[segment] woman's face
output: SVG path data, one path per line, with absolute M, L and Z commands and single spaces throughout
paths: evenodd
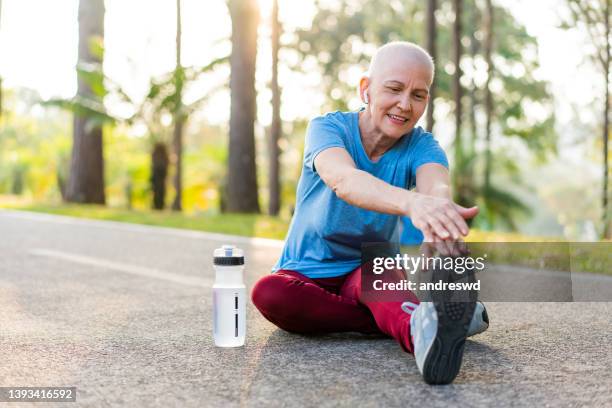
M 391 138 L 396 139 L 411 131 L 425 111 L 429 97 L 429 87 L 431 82 L 432 74 L 429 67 L 417 61 L 412 61 L 401 57 L 396 60 L 390 61 L 377 72 L 373 73 L 371 78 L 366 78 L 362 83 L 363 91 L 368 97 L 368 105 L 373 127 L 384 134 Z

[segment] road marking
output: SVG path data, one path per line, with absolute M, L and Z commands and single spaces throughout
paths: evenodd
M 141 266 L 109 261 L 104 259 L 47 249 L 40 248 L 31 250 L 28 253 L 38 256 L 53 258 L 84 265 L 104 268 L 139 276 L 161 280 L 191 286 L 206 288 L 210 288 L 212 284 L 212 280 L 175 274 Z
M 144 232 L 148 234 L 157 233 L 180 237 L 219 241 L 225 243 L 236 243 L 282 249 L 285 241 L 265 238 L 248 237 L 198 231 L 166 227 L 134 224 L 125 222 L 101 220 L 86 219 L 67 216 L 38 213 L 23 211 L 0 209 L 0 216 L 6 215 L 15 218 L 38 221 L 43 221 L 69 225 L 104 228 L 109 229 L 136 232 Z

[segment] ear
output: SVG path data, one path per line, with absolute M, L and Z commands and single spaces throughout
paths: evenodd
M 370 79 L 366 76 L 362 76 L 359 83 L 359 91 L 361 99 L 365 104 L 369 104 L 369 97 L 367 93 L 370 83 Z

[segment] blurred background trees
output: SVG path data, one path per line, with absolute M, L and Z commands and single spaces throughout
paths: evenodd
M 103 144 L 102 126 L 87 109 L 74 111 L 73 138 L 73 143 L 69 176 L 64 197 L 68 202 L 105 204 L 105 194 Z M 103 88 L 93 88 L 90 81 L 86 78 L 87 73 L 92 72 L 86 70 L 88 64 L 102 66 L 103 62 L 104 16 L 104 0 L 80 0 L 78 15 L 79 38 L 77 70 L 78 86 L 76 98 L 82 106 L 92 106 L 94 110 L 101 104 L 105 92 Z
M 185 1 L 175 0 L 175 59 L 166 72 L 151 77 L 143 92 L 137 96 L 111 78 L 104 65 L 104 2 L 100 0 L 79 0 L 78 86 L 75 98 L 47 100 L 46 105 L 59 105 L 75 115 L 73 141 L 67 134 L 66 113 L 39 106 L 37 94 L 21 89 L 5 89 L 0 117 L 0 192 L 27 195 L 38 201 L 63 200 L 143 208 L 166 209 L 167 194 L 172 193 L 172 209 L 203 212 L 259 212 L 261 202 L 270 214 L 288 218 L 292 210 L 296 182 L 299 175 L 305 125 L 312 116 L 331 110 L 360 108 L 355 86 L 377 47 L 392 40 L 409 40 L 425 46 L 436 60 L 436 74 L 428 111 L 421 122 L 445 145 L 451 164 L 456 200 L 466 205 L 479 204 L 482 212 L 472 226 L 489 230 L 516 230 L 533 218 L 555 217 L 541 212 L 544 205 L 559 212 L 555 225 L 577 222 L 561 204 L 562 190 L 550 192 L 546 199 L 535 198 L 533 170 L 556 162 L 560 137 L 555 125 L 555 103 L 550 84 L 538 77 L 538 43 L 504 3 L 493 0 L 429 0 L 425 2 L 390 0 L 315 0 L 311 23 L 298 28 L 283 24 L 283 12 L 297 5 L 277 0 L 222 0 L 232 31 L 225 40 L 231 55 L 215 52 L 205 65 L 197 66 L 183 63 L 183 44 L 194 40 L 184 28 Z M 604 163 L 601 203 L 604 218 L 609 212 L 608 196 L 609 72 L 609 0 L 585 2 L 559 0 L 568 9 L 566 27 L 589 27 L 594 51 L 591 55 L 600 69 L 603 94 L 600 147 Z M 288 92 L 280 92 L 290 79 L 315 85 L 321 97 L 319 111 L 286 119 L 285 106 L 302 103 Z M 201 113 L 217 95 L 226 95 L 228 125 L 210 124 Z M 269 113 L 265 119 L 258 117 L 258 102 Z M 260 6 L 270 3 L 265 14 L 260 15 Z M 36 156 L 44 145 L 46 157 Z M 571 188 L 567 194 L 579 194 Z
M 232 45 L 230 86 L 231 94 L 231 107 L 229 137 L 229 155 L 227 189 L 227 212 L 260 212 L 258 193 L 255 153 L 255 141 L 254 126 L 256 118 L 256 104 L 255 73 L 257 49 L 257 30 L 259 22 L 259 12 L 256 0 L 229 0 L 228 5 L 232 21 Z
M 564 22 L 567 29 L 578 25 L 584 28 L 594 47 L 589 57 L 601 72 L 603 85 L 603 94 L 601 112 L 602 119 L 601 132 L 601 146 L 603 161 L 602 191 L 601 193 L 603 234 L 605 238 L 612 239 L 612 214 L 609 204 L 609 136 L 610 130 L 609 126 L 610 120 L 610 43 L 612 39 L 610 28 L 610 0 L 583 1 L 575 0 L 567 0 L 571 14 L 569 20 Z

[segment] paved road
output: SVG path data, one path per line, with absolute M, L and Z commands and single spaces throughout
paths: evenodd
M 249 305 L 247 346 L 236 349 L 217 349 L 211 343 L 211 252 L 222 243 L 231 242 L 245 248 L 248 265 L 247 282 L 249 289 L 257 278 L 267 273 L 280 251 L 279 242 L 70 218 L 0 210 L 0 386 L 76 386 L 78 406 L 293 406 L 442 406 L 552 406 L 612 406 L 612 303 L 488 303 L 492 326 L 489 331 L 468 341 L 463 369 L 452 386 L 430 387 L 422 382 L 412 356 L 402 352 L 392 339 L 351 334 L 306 337 L 288 334 L 272 326 Z

